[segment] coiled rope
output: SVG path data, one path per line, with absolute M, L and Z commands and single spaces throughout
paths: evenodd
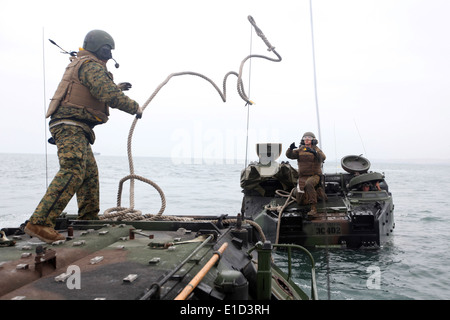
M 279 240 L 280 229 L 281 223 L 281 218 L 284 211 L 289 205 L 295 202 L 296 202 L 296 198 L 293 196 L 294 192 L 296 189 L 296 187 L 289 192 L 282 190 L 276 190 L 275 193 L 281 197 L 287 198 L 286 199 L 285 203 L 281 206 L 280 205 L 276 206 L 272 206 L 270 203 L 264 207 L 264 210 L 269 211 L 277 211 L 278 213 L 278 220 L 277 224 L 276 237 L 275 244 L 278 244 Z
M 120 180 L 117 198 L 117 206 L 106 210 L 103 215 L 100 215 L 100 219 L 107 219 L 124 221 L 135 220 L 174 220 L 181 221 L 192 220 L 194 218 L 170 216 L 162 216 L 166 206 L 165 195 L 161 188 L 155 183 L 149 179 L 139 176 L 135 174 L 132 153 L 132 137 L 138 120 L 136 117 L 131 126 L 128 137 L 127 146 L 128 159 L 129 163 L 130 174 Z M 282 59 L 257 25 L 253 17 L 248 16 L 248 19 L 254 28 L 257 35 L 261 38 L 268 48 L 267 50 L 273 52 L 277 58 L 272 58 L 262 55 L 256 55 L 250 54 L 240 63 L 239 74 L 233 71 L 229 72 L 224 76 L 223 83 L 223 93 L 219 88 L 211 79 L 199 73 L 188 71 L 170 74 L 156 89 L 143 105 L 142 110 L 144 111 L 149 104 L 164 86 L 174 77 L 185 75 L 190 75 L 199 77 L 209 82 L 214 87 L 221 97 L 222 101 L 226 103 L 226 82 L 229 76 L 233 75 L 237 76 L 237 90 L 240 97 L 248 104 L 254 104 L 249 99 L 245 92 L 242 77 L 243 68 L 246 61 L 252 58 L 260 58 L 279 63 Z M 161 199 L 161 208 L 157 214 L 142 214 L 142 212 L 134 208 L 134 182 L 136 179 L 151 185 L 159 192 Z M 121 199 L 123 184 L 126 180 L 130 180 L 130 208 L 121 207 Z M 246 220 L 244 221 L 250 224 L 257 228 L 262 234 L 262 231 L 258 225 L 252 221 Z M 223 220 L 229 222 L 235 219 Z

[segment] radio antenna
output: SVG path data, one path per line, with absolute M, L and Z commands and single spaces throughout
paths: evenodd
M 44 37 L 45 33 L 44 30 L 44 26 L 42 29 L 42 47 L 43 67 L 43 97 L 44 101 L 43 105 L 44 109 L 44 134 L 45 138 L 44 142 L 45 146 L 45 157 L 46 177 L 46 186 L 48 189 L 48 171 L 47 140 L 47 132 L 46 111 L 47 107 L 46 90 L 46 86 L 45 65 L 45 54 Z
M 69 52 L 62 48 L 52 40 L 50 39 L 48 39 L 52 44 L 56 46 L 63 51 L 61 53 L 69 54 L 71 56 L 75 56 L 78 54 L 74 51 L 71 51 Z

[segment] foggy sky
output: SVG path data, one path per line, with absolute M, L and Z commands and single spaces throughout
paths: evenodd
M 109 61 L 108 67 L 117 82 L 128 81 L 134 86 L 126 94 L 142 105 L 170 73 L 185 71 L 195 71 L 209 77 L 221 88 L 224 75 L 229 71 L 239 71 L 240 62 L 251 53 L 275 58 L 252 29 L 246 17 L 251 15 L 282 58 L 281 62 L 253 59 L 245 64 L 243 77 L 246 91 L 255 105 L 247 107 L 236 91 L 236 77 L 229 77 L 227 84 L 227 100 L 225 104 L 211 85 L 199 77 L 185 76 L 171 79 L 148 106 L 132 137 L 132 155 L 194 158 L 241 159 L 245 157 L 247 133 L 249 158 L 256 159 L 255 144 L 259 142 L 281 142 L 284 150 L 294 141 L 297 145 L 304 131 L 319 132 L 315 93 L 309 0 L 263 1 L 77 1 L 69 7 L 62 1 L 18 1 L 0 0 L 0 88 L 2 117 L 0 129 L 0 153 L 56 153 L 56 148 L 45 143 L 49 136 L 45 111 L 69 61 L 67 56 L 47 40 L 52 39 L 66 50 L 78 51 L 87 32 L 93 29 L 103 29 L 112 35 L 117 46 L 112 55 L 120 65 L 119 70 Z M 372 159 L 430 159 L 445 160 L 450 158 L 449 136 L 450 70 L 448 32 L 450 28 L 450 2 L 434 0 L 312 0 L 318 105 L 321 137 L 320 144 L 329 159 L 340 158 L 349 154 L 363 154 Z M 109 122 L 95 129 L 97 140 L 92 149 L 104 155 L 127 155 L 127 140 L 133 117 L 118 110 L 112 110 Z

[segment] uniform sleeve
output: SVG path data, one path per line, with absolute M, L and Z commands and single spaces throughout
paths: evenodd
M 326 158 L 326 156 L 320 148 L 317 147 L 315 148 L 320 160 L 320 162 L 323 162 Z
M 293 150 L 289 148 L 286 151 L 286 157 L 290 159 L 298 159 L 298 149 L 295 149 Z
M 90 93 L 97 99 L 106 104 L 112 108 L 116 108 L 133 115 L 138 111 L 139 104 L 124 94 L 113 81 L 108 74 L 106 68 L 95 62 L 89 61 L 84 64 L 80 69 L 79 73 L 79 77 L 82 84 L 89 88 Z

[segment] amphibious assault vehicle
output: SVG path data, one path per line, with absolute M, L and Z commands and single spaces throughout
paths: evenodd
M 258 226 L 251 221 L 243 221 L 239 214 L 235 218 L 185 217 L 181 220 L 137 221 L 112 221 L 108 220 L 86 221 L 74 220 L 69 216 L 58 219 L 57 229 L 68 238 L 48 245 L 23 233 L 23 228 L 2 228 L 0 240 L 0 299 L 77 300 L 216 300 L 272 300 L 317 299 L 314 263 L 313 256 L 302 246 L 288 246 L 288 250 L 299 249 L 311 263 L 310 294 L 305 293 L 291 278 L 291 264 L 290 260 L 287 274 L 273 263 L 271 251 L 275 246 L 265 239 Z
M 322 196 L 318 201 L 316 214 L 308 215 L 311 206 L 301 202 L 301 191 L 297 188 L 298 172 L 287 162 L 276 162 L 282 151 L 282 145 L 278 143 L 257 144 L 258 162 L 250 163 L 241 173 L 241 186 L 244 194 L 241 212 L 246 219 L 251 219 L 260 225 L 268 240 L 274 243 L 293 243 L 308 247 L 379 248 L 392 234 L 395 226 L 394 217 L 394 207 L 392 195 L 382 173 L 369 171 L 371 165 L 369 160 L 361 156 L 351 155 L 342 158 L 341 165 L 345 172 L 339 173 L 323 173 L 321 184 L 317 187 L 323 189 L 317 194 Z M 367 191 L 362 189 L 366 186 Z

